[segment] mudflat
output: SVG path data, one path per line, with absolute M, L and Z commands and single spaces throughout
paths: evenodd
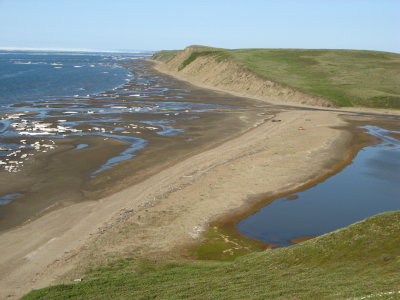
M 166 76 L 162 77 L 151 68 L 151 63 L 144 61 L 135 61 L 130 68 L 136 77 L 123 87 L 91 98 L 65 101 L 23 103 L 14 105 L 24 112 L 21 117 L 14 114 L 5 114 L 3 118 L 10 119 L 19 117 L 17 130 L 28 135 L 1 138 L 3 143 L 17 143 L 23 142 L 21 150 L 16 151 L 6 158 L 7 167 L 11 172 L 4 171 L 0 172 L 0 187 L 2 195 L 17 194 L 14 200 L 0 208 L 0 231 L 19 225 L 42 214 L 44 210 L 54 209 L 69 203 L 103 198 L 138 182 L 183 158 L 240 133 L 251 124 L 259 122 L 273 113 L 272 109 L 263 115 L 258 112 L 254 101 L 198 88 Z M 60 127 L 77 133 L 60 133 L 55 136 L 37 136 L 39 130 L 46 125 L 46 129 L 57 131 Z M 45 113 L 47 117 L 43 120 L 39 117 Z M 128 159 L 134 155 L 137 159 Z M 34 111 L 28 114 L 26 110 Z
M 201 234 L 210 222 L 226 216 L 244 212 L 269 196 L 297 189 L 331 173 L 337 166 L 350 161 L 354 153 L 353 143 L 355 135 L 362 135 L 361 131 L 351 130 L 353 122 L 380 122 L 380 112 L 371 111 L 362 115 L 348 111 L 338 111 L 276 106 L 241 98 L 241 109 L 233 110 L 226 114 L 212 114 L 196 124 L 190 124 L 190 130 L 197 130 L 198 142 L 186 148 L 174 141 L 168 148 L 160 140 L 158 151 L 147 148 L 148 157 L 143 156 L 143 160 L 133 159 L 110 171 L 108 188 L 94 197 L 88 197 L 83 201 L 67 201 L 22 225 L 3 231 L 0 235 L 0 242 L 3 247 L 0 259 L 0 298 L 15 299 L 30 290 L 61 282 L 68 282 L 81 276 L 83 270 L 90 265 L 135 253 L 144 257 L 169 259 L 180 258 L 186 248 L 201 241 Z M 134 164 L 139 164 L 138 170 L 144 173 L 139 177 L 131 172 Z M 223 99 L 234 99 L 234 96 L 217 92 Z M 203 92 L 200 88 L 181 82 L 184 86 Z M 101 187 L 108 183 L 105 179 L 95 185 Z

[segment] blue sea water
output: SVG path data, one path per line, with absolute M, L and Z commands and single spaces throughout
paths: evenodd
M 85 96 L 96 94 L 105 91 L 111 90 L 125 83 L 129 78 L 129 71 L 120 64 L 125 61 L 137 57 L 142 57 L 150 54 L 147 53 L 128 54 L 112 53 L 87 53 L 71 52 L 67 53 L 57 52 L 33 52 L 11 51 L 0 51 L 0 105 L 31 101 L 40 100 L 49 100 L 62 97 Z
M 148 52 L 140 53 L 96 53 L 64 52 L 0 51 L 0 115 L 0 149 L 5 149 L 9 151 L 0 151 L 0 165 L 7 169 L 7 164 L 13 160 L 7 157 L 15 155 L 11 151 L 16 151 L 22 147 L 30 149 L 32 145 L 25 146 L 15 142 L 7 143 L 8 138 L 23 138 L 27 135 L 13 128 L 13 123 L 27 122 L 40 123 L 46 118 L 58 116 L 64 119 L 68 114 L 63 114 L 63 110 L 78 112 L 84 107 L 86 112 L 96 96 L 102 93 L 120 89 L 134 78 L 130 68 L 133 59 L 146 57 L 152 54 Z M 132 158 L 132 152 L 143 146 L 143 142 L 138 138 L 113 135 L 113 137 L 130 142 L 135 141 L 134 145 L 126 150 Z M 99 118 L 100 112 L 104 112 L 103 108 L 93 107 L 92 112 L 98 113 L 93 117 L 99 123 L 110 121 L 106 113 L 101 113 L 103 117 Z M 79 126 L 78 122 L 64 122 L 72 127 Z M 63 138 L 65 134 L 52 134 L 53 138 Z M 7 116 L 15 114 L 21 114 L 10 121 Z M 106 136 L 106 132 L 93 132 L 92 134 Z M 102 166 L 101 170 L 111 167 L 114 163 Z M 46 135 L 37 133 L 37 138 L 50 137 Z M 106 98 L 113 103 L 114 98 Z M 105 101 L 104 106 L 112 105 Z M 14 104 L 23 104 L 20 108 Z M 63 108 L 59 111 L 58 104 Z M 81 122 L 89 122 L 85 116 L 86 120 Z M 118 160 L 119 156 L 112 159 Z M 112 109 L 106 111 L 112 113 Z
M 106 139 L 117 139 L 130 145 L 118 155 L 110 159 L 89 175 L 92 179 L 105 170 L 110 169 L 122 162 L 135 157 L 135 152 L 146 147 L 149 141 L 144 135 L 172 137 L 184 133 L 183 129 L 175 128 L 175 123 L 179 120 L 189 120 L 199 118 L 202 113 L 220 109 L 219 105 L 202 103 L 196 100 L 184 101 L 191 96 L 191 91 L 179 88 L 176 82 L 172 82 L 146 70 L 151 63 L 139 58 L 151 55 L 151 53 L 121 54 L 89 53 L 76 53 L 14 52 L 0 51 L 0 171 L 19 172 L 32 152 L 46 152 L 55 148 L 56 141 L 65 137 L 84 136 L 100 136 Z M 85 149 L 83 145 L 75 150 Z

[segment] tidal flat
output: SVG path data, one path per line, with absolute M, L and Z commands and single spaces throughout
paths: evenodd
M 239 134 L 251 124 L 259 122 L 268 117 L 264 114 L 260 115 L 254 101 L 198 88 L 167 76 L 162 76 L 151 68 L 152 63 L 137 59 L 123 65 L 130 70 L 129 81 L 115 89 L 92 96 L 76 96 L 67 98 L 16 103 L 2 110 L 0 123 L 2 131 L 0 141 L 3 146 L 0 155 L 0 196 L 4 198 L 11 194 L 17 194 L 17 197 L 2 201 L 0 207 L 0 231 L 23 223 L 49 210 L 79 201 L 98 199 L 114 193 L 142 180 L 179 160 Z

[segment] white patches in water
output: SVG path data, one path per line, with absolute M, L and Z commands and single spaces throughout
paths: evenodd
M 10 173 L 15 173 L 21 170 L 23 166 L 25 161 L 29 160 L 30 155 L 31 156 L 35 154 L 31 153 L 22 153 L 22 150 L 16 150 L 3 157 L 0 161 L 0 165 L 3 166 L 4 170 Z M 29 145 L 31 149 L 42 152 L 46 152 L 49 150 L 55 149 L 55 142 L 51 140 L 51 144 L 45 144 L 43 139 L 41 142 L 37 141 Z M 28 142 L 25 140 L 20 141 L 25 144 Z
M 25 114 L 23 113 L 16 113 L 14 114 L 10 114 L 8 115 L 4 118 L 3 119 L 11 120 L 20 119 L 21 116 L 25 116 Z
M 10 124 L 17 132 L 18 130 L 19 135 L 26 136 L 33 136 L 52 135 L 60 133 L 78 133 L 83 131 L 79 130 L 66 126 L 56 125 L 56 127 L 51 127 L 54 125 L 51 123 L 43 123 L 40 121 L 35 121 L 21 120 L 21 122 L 17 122 Z M 64 122 L 67 120 L 58 120 L 58 122 Z
M 27 65 L 40 65 L 38 64 L 46 65 L 49 63 L 45 62 L 38 62 L 28 61 L 14 60 L 13 62 L 14 64 Z
M 19 133 L 20 135 L 31 136 L 35 136 L 50 135 L 53 133 L 49 132 L 34 132 L 24 131 Z

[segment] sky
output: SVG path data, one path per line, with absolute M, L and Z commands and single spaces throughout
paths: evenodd
M 226 48 L 312 48 L 380 50 L 400 53 L 400 0 L 243 0 L 73 0 L 0 0 L 0 48 L 84 49 L 101 50 L 146 50 L 181 49 L 192 44 Z

